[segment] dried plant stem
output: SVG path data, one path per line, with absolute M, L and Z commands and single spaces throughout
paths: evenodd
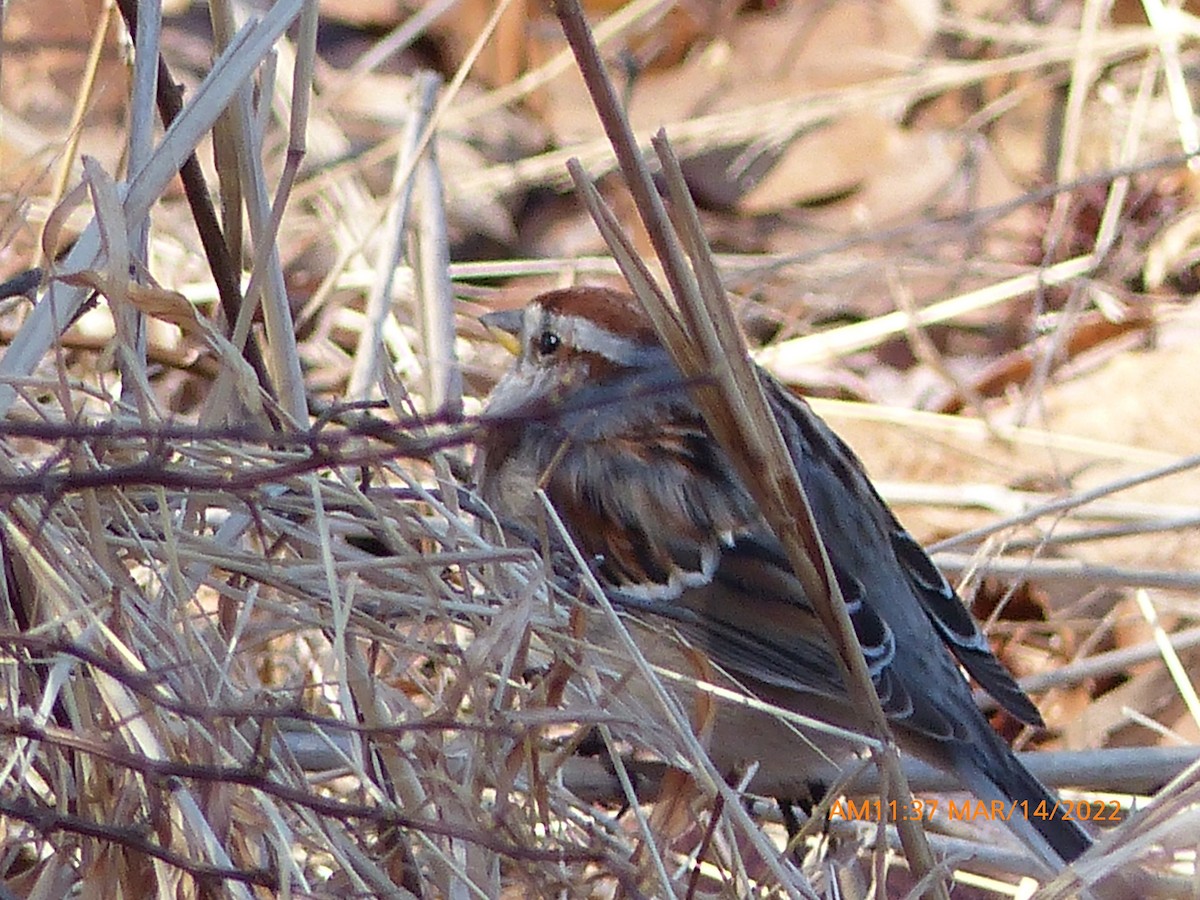
M 1186 153 L 1192 155 L 1200 151 L 1200 129 L 1197 125 L 1189 84 L 1189 76 L 1180 55 L 1181 39 L 1187 31 L 1174 7 L 1169 8 L 1160 0 L 1142 0 L 1142 5 L 1159 44 L 1159 54 L 1164 71 L 1168 96 L 1179 133 L 1180 143 Z M 1194 173 L 1200 165 L 1193 158 L 1189 163 L 1189 167 Z
M 400 52 L 424 33 L 429 26 L 455 6 L 458 0 L 434 0 L 419 7 L 405 20 L 377 42 L 355 62 L 353 66 L 339 78 L 336 87 L 322 96 L 321 102 L 323 106 L 333 106 L 347 93 L 358 87 L 364 75 L 372 71 L 390 56 Z
M 1034 775 L 1047 786 L 1112 795 L 1151 795 L 1197 760 L 1200 750 L 1194 747 L 1115 748 L 1081 751 L 1038 751 L 1015 754 Z M 657 761 L 637 759 L 625 762 L 637 791 L 631 795 L 625 793 L 604 759 L 575 757 L 562 768 L 564 782 L 576 795 L 590 802 L 650 802 L 657 796 L 665 764 Z M 924 794 L 958 792 L 962 787 L 956 778 L 914 758 L 906 757 L 901 761 L 914 792 Z M 296 744 L 306 767 L 314 771 L 336 767 L 340 758 L 324 746 L 313 747 L 305 734 L 284 736 Z M 880 793 L 880 776 L 876 767 L 868 765 L 861 768 L 841 789 L 846 796 L 871 796 Z M 765 808 L 756 812 L 770 815 Z
M 412 261 L 417 276 L 415 280 L 424 353 L 423 369 L 425 375 L 427 409 L 437 415 L 459 415 L 462 410 L 462 374 L 457 355 L 453 289 L 449 275 L 450 254 L 442 178 L 438 162 L 436 133 L 433 133 L 415 170 L 417 226 L 409 234 L 415 250 Z
M 759 363 L 770 369 L 784 364 L 815 363 L 874 346 L 888 338 L 904 334 L 910 327 L 922 327 L 951 320 L 1048 287 L 1064 284 L 1086 276 L 1094 269 L 1098 262 L 1091 254 L 1071 259 L 933 304 L 911 312 L 897 311 L 823 333 L 781 342 L 759 352 Z
M 1200 588 L 1200 571 L 1163 571 L 1094 564 L 1072 559 L 1034 559 L 994 557 L 982 561 L 973 555 L 940 552 L 933 554 L 934 561 L 948 572 L 970 572 L 1020 580 L 1031 579 L 1048 582 L 1067 581 L 1078 584 L 1096 584 L 1114 587 L 1136 587 L 1181 590 L 1195 590 Z
M 813 93 L 799 102 L 794 98 L 741 106 L 733 110 L 666 124 L 677 152 L 687 155 L 763 139 L 780 140 L 853 110 L 908 107 L 926 98 L 984 82 L 1060 65 L 1076 56 L 1078 36 L 1071 31 L 1055 41 L 1048 41 L 1031 50 L 996 59 L 979 60 L 861 83 L 845 88 Z M 595 177 L 613 169 L 614 151 L 608 141 L 596 140 L 549 152 L 514 163 L 494 166 L 462 179 L 456 187 L 463 192 L 506 192 L 528 183 L 562 184 L 562 169 L 570 158 L 577 158 Z M 1097 59 L 1107 66 L 1155 45 L 1148 28 L 1108 32 L 1097 39 Z M 649 147 L 651 133 L 638 133 L 638 147 Z
M 1155 640 L 1128 647 L 1094 654 L 1068 663 L 1053 671 L 1021 678 L 1021 688 L 1031 692 L 1038 692 L 1095 678 L 1102 678 L 1126 671 L 1132 667 L 1155 659 L 1161 655 L 1161 648 Z M 1200 646 L 1200 627 L 1194 627 L 1176 632 L 1168 637 L 1170 646 L 1179 652 Z
M 66 129 L 67 141 L 62 153 L 59 168 L 50 192 L 50 202 L 56 205 L 66 194 L 73 169 L 77 166 L 77 155 L 83 120 L 91 100 L 106 38 L 113 23 L 113 8 L 106 3 L 94 32 L 76 102 L 70 122 Z M 47 248 L 39 243 L 39 255 L 34 267 L 46 267 L 57 248 Z
M 303 123 L 292 120 L 293 129 L 283 176 L 277 186 L 274 201 L 268 198 L 267 177 L 262 164 L 263 131 L 261 118 L 254 115 L 253 96 L 248 84 L 244 84 L 234 98 L 232 122 L 239 180 L 244 191 L 255 253 L 250 283 L 231 338 L 235 347 L 245 346 L 253 315 L 261 304 L 267 338 L 268 366 L 278 391 L 281 408 L 296 426 L 306 422 L 308 415 L 307 397 L 296 345 L 296 335 L 277 245 L 277 236 L 293 177 L 303 153 Z M 315 0 L 301 0 L 301 36 L 307 36 L 309 56 L 315 51 Z M 311 77 L 311 64 L 294 66 L 294 78 Z M 226 390 L 214 392 L 218 412 L 225 404 Z M 301 93 L 308 93 L 310 83 L 296 84 Z M 268 97 L 275 96 L 269 86 L 263 93 Z M 268 107 L 265 101 L 259 111 L 263 115 Z M 300 110 L 307 110 L 307 103 L 301 103 Z
M 1062 514 L 1114 493 L 1200 467 L 1200 453 L 1170 462 L 1145 472 L 1115 480 L 1106 484 L 1037 506 L 1024 512 L 1007 517 L 997 522 L 957 535 L 953 538 L 933 544 L 930 552 L 938 552 L 958 546 L 974 544 L 1001 531 L 1020 525 L 1031 523 L 1043 517 Z
M 346 394 L 350 402 L 367 399 L 376 383 L 379 367 L 388 361 L 382 356 L 384 323 L 390 315 L 396 271 L 404 254 L 406 228 L 413 187 L 414 157 L 433 110 L 440 81 L 435 74 L 418 75 L 413 81 L 412 92 L 401 147 L 395 161 L 385 226 L 385 240 L 378 256 L 365 310 L 366 323 L 359 335 Z
M 229 327 L 235 322 L 242 303 L 240 268 L 234 261 L 233 248 L 240 248 L 240 216 L 227 217 L 228 233 L 223 233 L 210 197 L 203 172 L 193 151 L 184 159 L 179 172 L 222 310 Z M 159 113 L 165 128 L 169 128 L 182 111 L 182 92 L 160 55 L 157 62 L 156 94 Z M 244 358 L 254 371 L 261 389 L 268 396 L 275 396 L 256 338 L 250 337 L 243 349 Z M 136 0 L 116 0 L 127 28 L 135 38 L 138 32 Z M 220 119 L 214 129 L 214 143 L 220 147 Z M 272 410 L 267 411 L 276 425 Z
M 185 110 L 168 129 L 146 165 L 132 176 L 122 201 L 127 219 L 144 217 L 179 168 L 256 65 L 300 11 L 301 0 L 279 0 L 261 22 L 241 30 L 236 41 L 221 55 Z M 47 353 L 63 326 L 70 322 L 91 290 L 86 287 L 76 287 L 54 282 L 23 323 L 18 334 L 0 361 L 0 417 L 6 414 L 16 397 L 11 378 L 28 375 Z M 71 272 L 87 270 L 94 266 L 102 245 L 98 222 L 93 221 L 84 231 L 57 270 Z
M 888 423 L 969 445 L 987 445 L 991 440 L 991 435 L 981 421 L 958 416 L 866 403 L 813 398 L 809 404 L 825 418 L 845 418 L 859 421 Z M 1027 426 L 1010 426 L 997 423 L 1005 442 L 1013 447 L 1076 453 L 1099 459 L 1154 467 L 1173 466 L 1178 462 L 1178 454 L 1092 438 L 1080 437 Z
M 139 171 L 148 160 L 152 150 L 155 103 L 159 70 L 159 47 L 162 23 L 161 6 L 157 3 L 143 4 L 140 26 L 135 35 L 134 75 L 130 101 L 131 115 L 128 143 L 128 171 Z M 143 314 L 130 304 L 124 303 L 114 310 L 115 323 L 125 349 L 120 361 L 122 366 L 140 366 L 143 380 L 147 344 L 146 325 Z M 131 261 L 137 265 L 132 277 L 144 284 L 149 264 L 148 254 L 150 220 L 148 216 L 128 222 Z M 129 397 L 139 380 L 131 371 L 123 372 L 122 389 Z M 143 407 L 148 400 L 141 394 L 144 421 L 148 420 Z
M 1153 633 L 1154 640 L 1169 674 L 1175 683 L 1177 690 L 1194 722 L 1200 726 L 1200 700 L 1190 676 L 1176 651 L 1170 636 L 1163 627 L 1156 610 L 1147 592 L 1142 588 L 1134 593 L 1139 609 Z
M 716 771 L 692 730 L 687 718 L 675 700 L 666 690 L 628 631 L 599 583 L 589 569 L 582 555 L 570 540 L 565 525 L 544 493 L 539 492 L 539 498 L 548 517 L 568 545 L 590 594 L 624 645 L 624 649 L 654 693 L 659 710 L 671 724 L 671 730 L 685 746 L 691 759 L 704 764 L 699 773 L 707 790 L 724 799 L 726 811 L 740 822 L 746 835 L 759 846 L 763 858 L 790 893 L 796 894 L 796 889 L 790 887 L 796 881 L 796 873 L 788 873 L 774 849 L 762 839 L 760 831 L 749 818 L 737 796 L 725 782 L 722 774 Z M 672 893 L 671 882 L 656 852 L 653 856 L 655 870 L 664 889 L 668 894 Z M 647 847 L 657 846 L 648 824 L 638 811 L 638 820 Z M 630 797 L 632 786 L 622 774 L 622 789 Z M 605 741 L 612 747 L 611 735 Z
M 863 711 L 868 733 L 885 747 L 877 757 L 887 772 L 892 795 L 903 804 L 911 798 L 888 725 L 797 474 L 757 378 L 727 300 L 679 167 L 661 132 L 655 142 L 675 208 L 682 219 L 681 229 L 691 263 L 690 267 L 600 59 L 581 7 L 570 0 L 559 0 L 557 12 L 642 219 L 687 326 L 686 332 L 656 289 L 638 293 L 661 338 L 686 378 L 716 376 L 720 392 L 699 391 L 696 396 L 707 423 L 730 455 L 786 551 L 794 571 L 830 636 L 853 704 Z M 922 878 L 936 867 L 919 823 L 909 823 L 900 830 L 912 868 Z M 947 897 L 942 879 L 932 880 L 926 896 Z M 627 275 L 640 276 L 644 269 L 633 266 Z
M 10 542 L 19 543 L 19 551 L 42 585 L 48 589 L 43 615 L 49 621 L 59 620 L 73 640 L 83 645 L 104 644 L 120 648 L 127 661 L 137 660 L 137 655 L 98 621 L 69 615 L 72 592 L 53 564 L 18 534 L 10 532 L 5 536 Z M 167 762 L 171 757 L 147 721 L 140 715 L 136 696 L 119 680 L 102 671 L 94 671 L 93 675 L 99 697 L 113 721 L 124 723 L 118 733 L 129 749 L 154 761 Z M 197 802 L 182 784 L 172 794 L 169 827 L 175 841 L 210 860 L 217 868 L 233 870 L 234 866 Z M 234 897 L 251 899 L 244 883 L 235 880 L 227 886 Z M 156 865 L 164 865 L 160 857 L 156 857 Z

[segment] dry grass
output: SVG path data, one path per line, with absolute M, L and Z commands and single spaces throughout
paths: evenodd
M 613 166 L 611 147 L 593 139 L 482 166 L 463 149 L 486 129 L 518 131 L 502 117 L 566 63 L 554 60 L 487 92 L 459 78 L 436 94 L 429 82 L 392 76 L 396 122 L 372 121 L 369 150 L 351 153 L 368 72 L 339 80 L 316 64 L 314 4 L 283 0 L 242 32 L 222 3 L 213 3 L 218 47 L 230 47 L 190 90 L 164 138 L 143 67 L 126 79 L 108 25 L 89 19 L 82 52 L 56 61 L 61 104 L 35 123 L 10 115 L 0 136 L 0 273 L 46 265 L 47 277 L 0 307 L 0 587 L 0 878 L 11 896 L 792 896 L 899 896 L 915 887 L 894 831 L 862 822 L 812 820 L 793 863 L 771 804 L 744 806 L 724 783 L 691 782 L 641 756 L 604 763 L 573 751 L 638 733 L 670 759 L 706 771 L 681 709 L 628 710 L 607 650 L 584 645 L 579 617 L 603 615 L 569 561 L 488 539 L 467 477 L 472 413 L 500 360 L 471 319 L 485 279 L 560 281 L 616 271 L 608 257 L 447 264 L 454 229 L 502 227 L 503 193 L 563 182 L 572 155 L 595 176 Z M 1023 237 L 987 229 L 1018 207 L 973 210 L 974 219 L 918 217 L 867 238 L 844 231 L 823 247 L 717 256 L 729 285 L 764 290 L 783 329 L 762 360 L 789 379 L 901 336 L 978 419 L 913 414 L 899 427 L 851 421 L 840 406 L 822 407 L 875 464 L 921 455 L 888 490 L 934 534 L 969 533 L 964 553 L 945 559 L 975 590 L 990 567 L 1008 588 L 1022 577 L 1044 596 L 1033 623 L 995 613 L 993 633 L 1040 697 L 1062 746 L 1082 752 L 1048 780 L 1088 788 L 1105 808 L 1145 806 L 1078 867 L 1084 883 L 1137 859 L 1149 875 L 1143 896 L 1179 896 L 1194 890 L 1195 777 L 1190 771 L 1146 800 L 1183 760 L 1166 746 L 1196 712 L 1187 674 L 1196 657 L 1195 482 L 1162 479 L 1194 476 L 1185 436 L 1057 433 L 1047 413 L 1052 366 L 1084 356 L 1068 335 L 1125 303 L 1137 336 L 1161 316 L 1147 297 L 1192 272 L 1189 187 L 1174 220 L 1136 218 L 1127 203 L 1137 174 L 1196 144 L 1185 87 L 1193 20 L 1153 6 L 1150 26 L 1112 26 L 1089 4 L 1078 28 L 955 17 L 939 27 L 965 41 L 1009 40 L 987 58 L 931 64 L 815 95 L 667 124 L 678 152 L 752 139 L 772 144 L 845 111 L 928 104 L 976 87 L 998 95 L 962 129 L 980 133 L 1032 73 L 1066 87 L 1055 183 L 1093 191 L 1097 223 L 1083 238 L 1067 193 L 1045 192 L 1046 264 L 1030 264 Z M 1007 322 L 994 312 L 1059 284 L 1070 288 L 1060 306 L 1042 311 L 1045 335 L 1018 347 L 1025 373 L 1018 396 L 1002 407 L 973 391 L 922 337 L 935 322 L 966 335 Z M 996 823 L 940 820 L 927 829 L 936 865 L 956 871 L 955 896 L 1028 896 L 1030 863 Z M 798 281 L 835 294 L 883 297 L 894 312 L 810 334 L 790 303 Z M 185 182 L 243 208 L 248 238 L 180 193 L 175 172 L 196 146 L 204 148 Z M 961 226 L 978 232 L 979 257 L 940 258 L 928 236 Z M 1112 154 L 1103 167 L 1082 164 L 1089 126 L 1110 115 Z M 618 41 L 655 9 L 631 3 L 597 31 Z M 1048 470 L 1096 476 L 1049 486 L 1013 483 Z M 1141 535 L 1155 549 L 1123 551 L 1112 530 Z M 914 790 L 944 791 L 929 773 L 912 770 Z M 1065 878 L 1045 896 L 1076 896 L 1080 882 Z M 1130 474 L 1157 469 L 1124 504 Z M 359 548 L 364 532 L 390 551 L 382 557 Z M 1131 297 L 1130 272 L 1144 273 L 1148 294 Z M 1136 745 L 1135 763 L 1101 748 Z M 154 22 L 140 35 L 154 59 Z

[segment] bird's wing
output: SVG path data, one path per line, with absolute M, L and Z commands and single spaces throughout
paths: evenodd
M 922 612 L 961 665 L 1004 709 L 1025 723 L 1040 726 L 1044 723 L 1036 707 L 992 652 L 986 638 L 960 598 L 913 537 L 901 525 L 873 487 L 857 455 L 803 402 L 767 375 L 768 393 L 785 437 L 791 447 L 823 537 L 831 546 L 831 555 L 838 559 L 838 546 L 860 545 L 866 539 L 876 559 L 865 561 L 867 565 L 894 566 L 903 578 L 897 584 L 901 597 L 869 597 L 870 602 L 900 608 L 915 598 Z M 888 578 L 872 578 L 872 584 L 889 584 Z M 854 557 L 854 546 L 845 555 Z
M 845 702 L 847 695 L 828 637 L 774 535 L 766 528 L 755 505 L 693 409 L 681 404 L 645 417 L 645 432 L 623 436 L 621 452 L 615 453 L 609 436 L 589 442 L 586 427 L 564 431 L 563 444 L 542 478 L 548 494 L 620 607 L 669 622 L 732 677 Z M 924 690 L 924 684 L 910 685 L 895 666 L 896 635 L 852 568 L 835 561 L 835 572 L 885 712 L 932 738 L 954 735 L 956 725 L 933 705 L 915 702 L 911 690 Z M 586 485 L 607 485 L 604 491 L 587 491 Z
M 763 525 L 759 512 L 689 400 L 680 398 L 649 401 L 634 430 L 619 437 L 588 423 L 585 411 L 560 421 L 563 442 L 543 469 L 546 491 L 615 597 L 670 621 L 730 673 L 781 688 L 846 699 L 840 671 L 826 635 L 774 535 Z M 962 736 L 958 705 L 929 695 L 929 684 L 941 684 L 967 704 L 971 695 L 942 644 L 1013 713 L 1024 719 L 1037 711 L 991 653 L 965 607 L 876 494 L 853 453 L 812 411 L 773 380 L 768 393 L 798 468 L 884 709 L 894 722 L 934 740 Z M 615 453 L 612 441 L 625 442 Z
M 897 524 L 891 535 L 893 550 L 899 563 L 903 566 L 909 582 L 925 613 L 955 657 L 982 688 L 1007 711 L 1023 723 L 1044 728 L 1044 722 L 1037 707 L 993 653 L 985 636 L 955 591 L 910 534 Z
M 812 608 L 773 535 L 743 535 L 721 550 L 710 582 L 684 587 L 673 597 L 647 598 L 614 590 L 609 594 L 617 607 L 672 624 L 695 648 L 704 651 L 721 670 L 753 687 L 755 683 L 848 704 L 848 694 L 824 628 Z M 929 682 L 915 678 L 897 663 L 897 635 L 866 600 L 862 582 L 839 571 L 839 584 L 883 709 L 893 722 L 934 741 L 966 737 L 955 717 L 944 715 L 939 702 L 928 702 L 922 693 Z M 849 708 L 837 724 L 854 724 L 861 717 Z M 948 677 L 962 679 L 951 667 Z

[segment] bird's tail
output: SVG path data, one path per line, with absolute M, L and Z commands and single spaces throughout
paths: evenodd
M 1076 818 L 1074 809 L 1041 783 L 1017 758 L 1001 737 L 988 727 L 988 734 L 974 750 L 981 751 L 959 765 L 959 776 L 970 790 L 999 814 L 1001 809 L 1011 829 L 1054 871 L 1073 861 L 1092 846 L 1092 838 Z

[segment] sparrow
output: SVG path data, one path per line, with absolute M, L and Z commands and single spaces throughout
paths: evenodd
M 483 323 L 514 340 L 519 356 L 487 397 L 475 462 L 480 496 L 501 522 L 536 535 L 543 513 L 535 492 L 543 489 L 650 663 L 749 694 L 765 703 L 861 733 L 863 716 L 853 708 L 828 637 L 777 539 L 707 426 L 685 382 L 636 299 L 615 289 L 581 286 L 544 293 L 523 308 L 485 314 Z M 882 705 L 900 748 L 952 774 L 979 799 L 1013 812 L 1006 821 L 1048 867 L 1056 870 L 1085 851 L 1092 841 L 1077 822 L 1064 817 L 1054 795 L 1025 768 L 975 703 L 963 670 L 1004 709 L 1024 724 L 1045 727 L 1036 707 L 996 657 L 959 596 L 877 493 L 857 456 L 804 401 L 759 368 L 759 378 L 803 485 Z M 708 737 L 708 753 L 720 771 L 753 771 L 749 789 L 771 797 L 803 796 L 815 771 L 838 755 L 767 711 L 717 699 Z M 611 635 L 589 632 L 589 641 L 618 648 Z

